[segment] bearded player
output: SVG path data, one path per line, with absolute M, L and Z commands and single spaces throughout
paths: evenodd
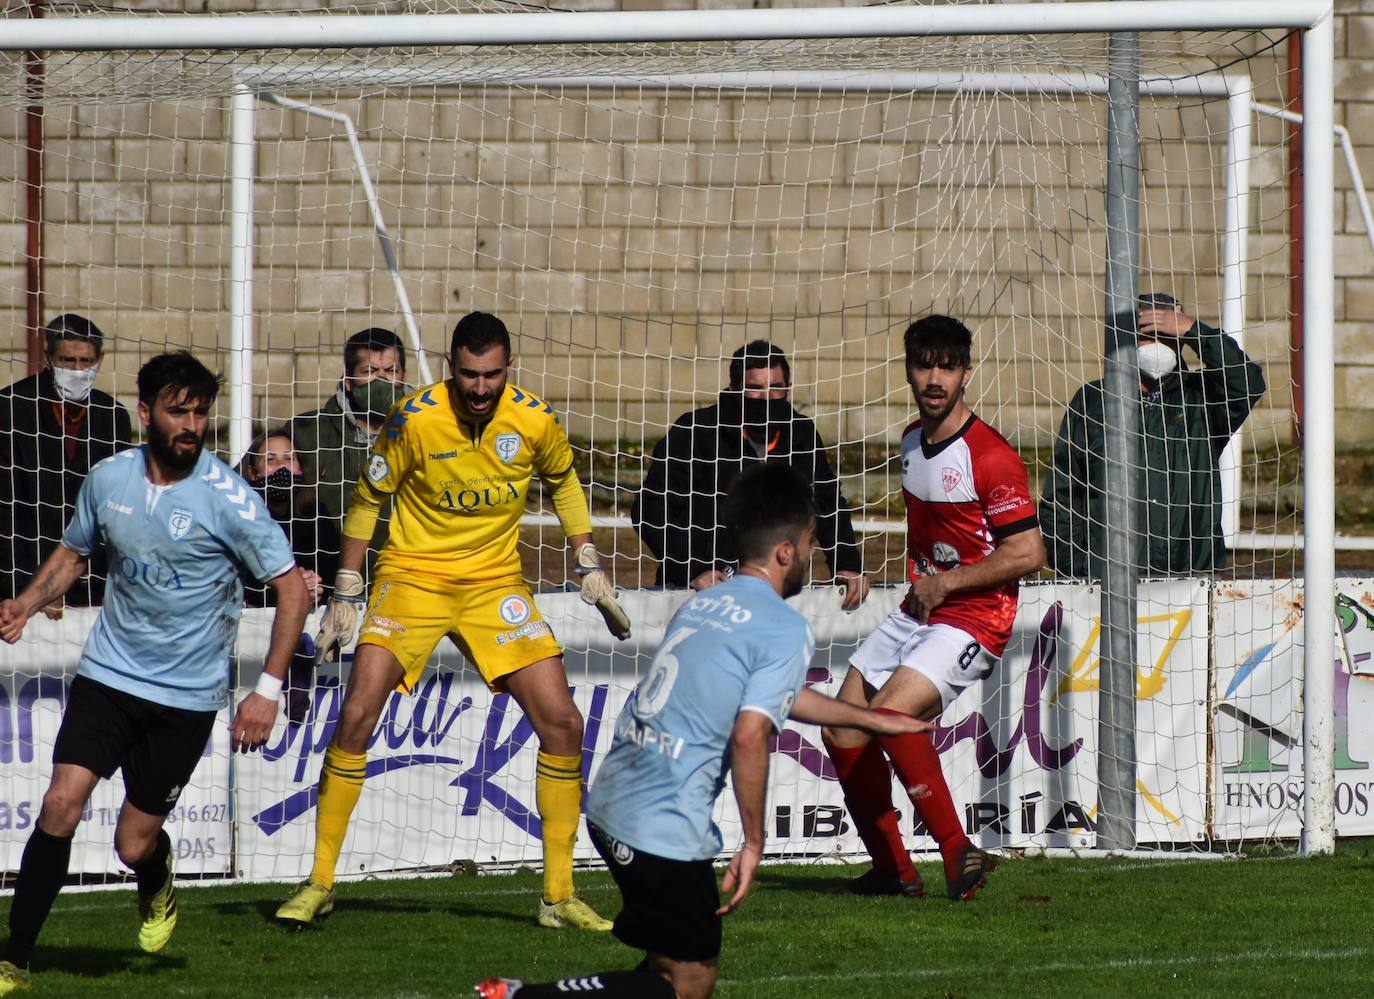
M 533 475 L 538 475 L 549 493 L 574 554 L 584 602 L 596 605 L 616 639 L 628 638 L 631 624 L 617 603 L 592 541 L 590 518 L 568 439 L 551 407 L 507 382 L 511 356 L 510 333 L 497 317 L 475 311 L 457 322 L 448 356 L 452 377 L 402 398 L 380 434 L 346 513 L 339 570 L 318 641 L 322 656 L 333 658 L 351 638 L 365 594 L 361 572 L 376 519 L 388 498 L 394 499 L 389 535 L 380 556 L 337 727 L 325 755 L 319 786 L 313 873 L 275 913 L 284 922 L 303 926 L 332 911 L 335 869 L 366 772 L 366 746 L 391 691 L 413 692 L 437 643 L 448 634 L 493 691 L 509 692 L 521 707 L 539 739 L 535 798 L 543 829 L 544 873 L 539 925 L 606 931 L 612 927 L 573 892 L 572 855 L 580 815 L 583 720 L 570 695 L 559 646 L 524 581 L 516 542 Z
M 1018 579 L 1041 568 L 1046 558 L 1023 462 L 1006 441 L 971 411 L 963 397 L 972 373 L 970 329 L 952 317 L 933 315 L 913 323 L 904 334 L 905 367 L 922 418 L 904 431 L 901 443 L 903 496 L 907 512 L 911 588 L 903 603 L 856 649 L 838 697 L 848 702 L 923 719 L 935 719 L 967 688 L 993 673 L 1008 641 L 1016 612 Z M 847 886 L 855 894 L 923 895 L 923 885 L 902 840 L 891 794 L 889 759 L 924 824 L 940 847 L 949 899 L 968 900 L 983 886 L 996 859 L 973 847 L 963 829 L 928 732 L 871 739 L 852 729 L 826 728 L 822 734 L 845 793 L 846 804 L 873 861 L 873 868 Z

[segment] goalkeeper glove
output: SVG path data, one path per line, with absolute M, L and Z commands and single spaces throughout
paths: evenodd
M 340 569 L 336 575 L 332 593 L 327 606 L 316 641 L 316 663 L 339 661 L 342 646 L 351 642 L 358 623 L 359 614 L 365 602 L 365 588 L 361 573 L 354 571 Z
M 599 553 L 591 542 L 577 548 L 575 573 L 581 577 L 581 597 L 584 603 L 595 606 L 602 616 L 611 634 L 620 641 L 630 637 L 631 627 L 629 619 L 615 599 L 614 589 L 601 566 Z

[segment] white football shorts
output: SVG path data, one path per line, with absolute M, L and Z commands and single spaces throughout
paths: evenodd
M 904 666 L 919 672 L 930 680 L 940 692 L 943 708 L 947 708 L 967 687 L 991 674 L 1000 660 L 991 655 L 968 633 L 947 624 L 921 624 L 898 607 L 861 643 L 849 662 L 874 688 L 880 689 L 897 668 Z

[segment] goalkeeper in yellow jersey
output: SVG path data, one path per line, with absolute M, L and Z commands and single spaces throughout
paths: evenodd
M 452 378 L 409 394 L 397 404 L 358 481 L 345 519 L 340 567 L 318 640 L 321 655 L 332 660 L 351 638 L 365 597 L 361 572 L 377 515 L 388 498 L 394 498 L 389 535 L 378 561 L 336 730 L 326 751 L 319 786 L 315 853 L 312 874 L 275 913 L 281 921 L 304 925 L 332 910 L 335 868 L 365 774 L 367 743 L 391 690 L 413 691 L 436 644 L 448 634 L 493 690 L 507 690 L 523 709 L 539 740 L 535 798 L 543 829 L 544 875 L 539 925 L 608 931 L 612 926 L 573 893 L 572 856 L 580 814 L 583 720 L 570 695 L 559 644 L 540 615 L 522 575 L 517 546 L 519 525 L 533 476 L 537 474 L 549 492 L 576 559 L 583 600 L 597 607 L 615 638 L 628 638 L 631 624 L 617 603 L 592 541 L 590 518 L 568 439 L 551 408 L 507 382 L 511 353 L 509 332 L 497 317 L 474 311 L 456 324 L 448 357 Z

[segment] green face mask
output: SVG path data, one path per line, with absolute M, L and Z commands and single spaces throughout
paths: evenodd
M 348 392 L 349 400 L 356 415 L 363 416 L 372 421 L 384 420 L 400 398 L 411 390 L 408 386 L 402 383 L 396 383 L 384 378 L 378 378 L 368 382 L 354 385 Z

